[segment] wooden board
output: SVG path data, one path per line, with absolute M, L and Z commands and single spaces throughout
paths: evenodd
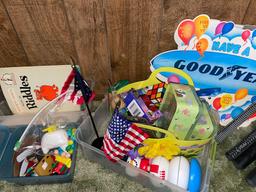
M 176 44 L 173 37 L 176 29 L 179 23 L 184 19 L 192 19 L 198 15 L 203 13 L 209 15 L 210 18 L 229 21 L 230 19 L 236 23 L 241 23 L 248 7 L 250 0 L 227 0 L 229 1 L 221 0 L 216 1 L 200 0 L 195 1 L 193 0 L 164 0 L 164 7 L 163 18 L 161 26 L 161 35 L 159 44 L 161 52 L 164 51 L 177 48 Z
M 104 15 L 103 4 L 101 0 L 80 0 L 72 1 L 66 0 L 64 1 L 72 33 L 74 44 L 77 51 L 80 66 L 81 66 L 85 79 L 91 79 L 95 81 L 96 86 L 95 88 L 98 94 L 102 94 L 105 92 L 108 85 L 108 79 L 112 79 L 112 74 L 109 59 L 109 54 L 107 42 L 106 23 L 105 25 Z
M 108 41 L 110 52 L 111 64 L 114 82 L 121 79 L 128 79 L 132 81 L 142 80 L 148 77 L 149 71 L 149 61 L 154 55 L 158 53 L 158 48 L 159 30 L 161 25 L 162 7 L 162 0 L 133 0 L 129 1 L 123 0 L 104 0 L 104 3 L 108 36 Z
M 20 66 L 29 65 L 29 63 L 26 54 L 18 37 L 13 27 L 8 15 L 2 2 L 0 2 L 0 65 L 1 67 L 14 66 Z
M 193 19 L 196 16 L 203 13 L 207 14 L 212 18 L 222 20 L 232 20 L 237 23 L 248 24 L 255 24 L 256 13 L 253 12 L 256 5 L 256 1 L 252 0 L 220 0 L 216 1 L 196 0 L 86 0 L 2 0 L 0 4 L 0 30 L 0 66 L 43 65 L 66 64 L 71 56 L 76 59 L 80 65 L 85 78 L 94 80 L 96 85 L 96 90 L 98 94 L 103 94 L 108 86 L 108 80 L 115 82 L 121 79 L 127 79 L 131 81 L 145 80 L 149 74 L 149 62 L 152 57 L 161 52 L 177 47 L 173 38 L 174 32 L 179 22 L 184 19 L 189 18 Z
M 248 7 L 243 18 L 242 23 L 243 24 L 256 25 L 256 11 L 255 13 L 256 1 L 254 0 L 250 0 L 250 4 L 249 2 Z
M 74 55 L 75 52 L 73 48 L 70 33 L 66 16 L 64 10 L 63 2 L 58 0 L 25 0 L 27 1 L 19 0 L 3 0 L 14 26 L 23 45 L 29 59 L 31 65 L 48 65 L 65 64 L 69 61 L 69 57 Z

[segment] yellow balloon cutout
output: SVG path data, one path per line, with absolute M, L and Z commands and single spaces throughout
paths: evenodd
M 206 32 L 209 26 L 210 19 L 208 15 L 203 14 L 198 16 L 194 19 L 195 29 L 195 34 L 198 40 L 205 32 Z
M 240 100 L 244 98 L 248 95 L 248 89 L 244 88 L 240 89 L 235 93 L 235 98 L 236 102 L 238 100 Z
M 208 47 L 208 40 L 204 38 L 203 38 L 199 40 L 196 45 L 196 48 L 200 55 L 203 56 L 205 51 Z
M 231 94 L 226 94 L 222 96 L 220 100 L 220 105 L 221 103 L 222 108 L 225 108 L 232 104 L 233 98 Z

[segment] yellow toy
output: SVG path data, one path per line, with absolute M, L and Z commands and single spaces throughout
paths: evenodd
M 202 140 L 195 140 L 191 141 L 185 140 L 180 140 L 175 137 L 172 133 L 166 130 L 155 127 L 148 125 L 139 123 L 135 123 L 135 125 L 136 125 L 142 129 L 149 130 L 161 133 L 165 135 L 165 137 L 163 138 L 148 138 L 142 143 L 146 145 L 140 149 L 138 151 L 140 155 L 144 154 L 147 158 L 151 158 L 154 156 L 161 156 L 165 157 L 169 159 L 176 154 L 186 156 L 194 156 L 198 154 L 199 152 L 203 150 L 203 146 L 208 143 L 211 139 L 211 138 L 206 139 Z
M 57 130 L 57 126 L 55 125 L 51 125 L 41 131 L 45 132 L 49 132 L 47 133 L 52 132 Z
M 55 160 L 59 162 L 65 164 L 69 169 L 71 166 L 71 164 L 72 162 L 70 158 L 63 157 L 58 155 L 55 155 Z
M 180 149 L 174 142 L 167 138 L 163 138 L 165 139 L 147 140 L 147 139 L 142 143 L 146 146 L 141 147 L 138 149 L 138 153 L 142 156 L 144 156 L 147 158 L 151 159 L 156 157 L 159 156 L 165 157 L 168 160 L 172 159 L 172 157 L 179 154 L 180 153 Z

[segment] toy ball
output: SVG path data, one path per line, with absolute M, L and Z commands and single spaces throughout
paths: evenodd
M 231 117 L 234 119 L 238 117 L 243 111 L 244 110 L 240 107 L 236 107 L 231 113 Z
M 196 158 L 192 158 L 190 162 L 189 180 L 188 185 L 188 191 L 191 192 L 198 192 L 200 191 L 201 181 L 201 177 L 202 173 L 201 172 L 201 168 L 200 164 Z
M 189 179 L 189 175 L 190 167 L 189 162 L 185 157 L 181 156 L 177 156 L 172 159 L 169 164 L 169 171 L 170 169 L 168 176 L 168 181 L 173 184 L 177 185 L 182 188 L 186 190 L 187 190 Z
M 176 75 L 171 75 L 170 77 L 169 75 L 167 82 L 170 83 L 180 83 L 180 78 Z
M 165 158 L 161 156 L 157 156 L 159 157 L 154 158 L 152 161 L 150 168 L 150 173 L 158 177 L 162 180 L 167 180 L 168 176 L 169 165 L 169 161 Z

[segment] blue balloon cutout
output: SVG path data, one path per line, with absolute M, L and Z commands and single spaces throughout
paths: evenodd
M 254 49 L 256 49 L 256 37 L 255 37 L 251 39 L 251 44 Z
M 254 96 L 251 98 L 251 102 L 254 103 L 256 102 L 256 96 Z
M 252 38 L 251 36 L 252 40 L 256 35 L 256 30 L 254 30 L 252 34 Z
M 220 118 L 221 118 L 222 121 L 226 119 L 226 114 L 222 114 Z
M 231 113 L 231 117 L 234 119 L 238 117 L 244 110 L 240 107 L 236 107 Z
M 229 33 L 234 27 L 234 23 L 232 22 L 229 22 L 225 23 L 225 24 L 222 29 L 222 35 Z

